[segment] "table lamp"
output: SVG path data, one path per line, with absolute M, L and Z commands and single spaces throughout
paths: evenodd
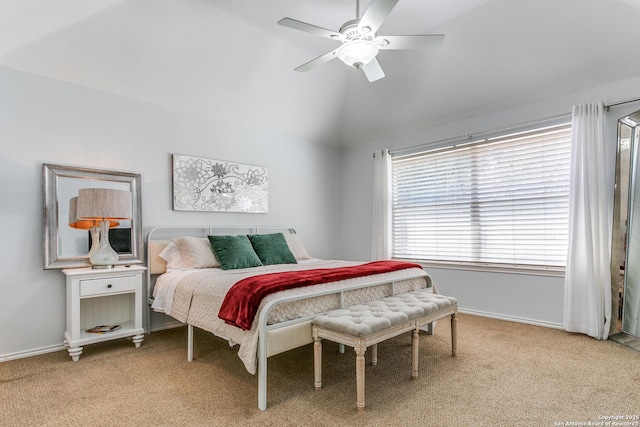
M 68 225 L 72 228 L 83 230 L 89 230 L 91 234 L 91 247 L 88 254 L 89 258 L 98 249 L 100 232 L 98 221 L 92 220 L 82 220 L 77 218 L 77 209 L 78 197 L 72 197 L 69 202 L 69 218 Z M 109 228 L 113 228 L 118 226 L 120 222 L 114 221 L 109 221 Z
M 117 253 L 111 246 L 109 242 L 109 232 L 110 224 L 122 220 L 129 220 L 132 216 L 132 200 L 130 191 L 113 189 L 97 188 L 85 188 L 78 191 L 76 216 L 78 220 L 87 221 L 94 221 L 99 224 L 100 233 L 98 246 L 96 250 L 90 255 L 89 260 L 94 268 L 112 268 L 117 261 L 119 257 Z

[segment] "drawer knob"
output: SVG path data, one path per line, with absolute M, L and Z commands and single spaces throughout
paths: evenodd
M 108 284 L 107 287 L 107 288 L 111 289 L 109 288 L 112 288 L 112 284 Z

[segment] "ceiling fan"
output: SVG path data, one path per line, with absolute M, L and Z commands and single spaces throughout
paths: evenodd
M 444 40 L 444 34 L 380 36 L 376 36 L 377 31 L 399 0 L 372 0 L 361 17 L 359 11 L 359 0 L 356 0 L 356 19 L 345 22 L 338 32 L 293 19 L 289 18 L 284 18 L 278 21 L 279 25 L 307 32 L 341 42 L 341 46 L 294 69 L 303 72 L 336 58 L 348 65 L 363 71 L 370 83 L 386 76 L 376 58 L 379 50 L 417 50 L 429 48 L 439 44 Z

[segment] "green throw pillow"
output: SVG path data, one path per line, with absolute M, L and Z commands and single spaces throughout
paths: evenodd
M 220 236 L 214 235 L 208 237 L 212 248 L 219 262 L 222 269 L 227 270 L 244 268 L 261 266 L 262 264 L 259 258 L 254 251 L 250 241 L 245 235 L 231 236 Z
M 256 254 L 257 254 L 263 265 L 282 264 L 296 264 L 297 262 L 295 257 L 292 253 L 283 234 L 281 233 L 273 233 L 275 234 L 247 235 Z

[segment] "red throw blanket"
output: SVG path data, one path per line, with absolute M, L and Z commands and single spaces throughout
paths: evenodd
M 246 330 L 250 329 L 262 299 L 272 293 L 289 289 L 338 281 L 358 277 L 384 273 L 411 268 L 422 268 L 417 264 L 408 262 L 390 261 L 378 261 L 355 266 L 332 268 L 325 268 L 265 274 L 246 278 L 234 284 L 227 293 L 223 302 L 218 316 L 228 324 L 236 326 Z

